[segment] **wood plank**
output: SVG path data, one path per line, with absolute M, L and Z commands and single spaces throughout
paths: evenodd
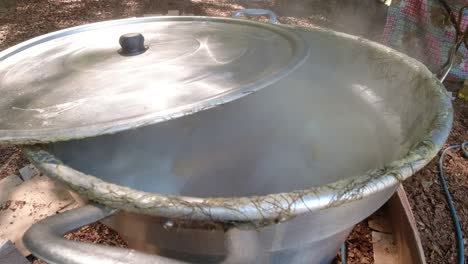
M 30 263 L 19 251 L 13 244 L 11 241 L 7 240 L 0 240 L 0 264 L 30 264 Z
M 18 185 L 12 184 L 1 184 L 0 189 L 0 208 L 0 239 L 7 239 L 12 241 L 13 243 L 23 255 L 28 255 L 29 251 L 24 246 L 22 239 L 24 232 L 34 223 L 48 216 L 53 215 L 58 211 L 73 207 L 74 201 L 72 197 L 67 190 L 60 185 L 54 182 L 45 176 L 37 176 L 23 183 L 20 178 L 16 176 L 22 183 Z M 9 179 L 9 181 L 14 182 L 14 179 Z M 0 183 L 5 180 L 4 178 Z
M 35 165 L 30 164 L 20 169 L 19 170 L 20 176 L 23 181 L 25 181 L 29 180 L 34 177 L 39 175 L 40 174 L 36 167 L 33 166 Z
M 393 235 L 391 234 L 384 233 L 372 231 L 372 239 L 374 259 L 374 264 L 393 264 L 406 263 L 404 262 L 399 262 L 399 260 L 397 252 L 397 248 L 394 241 Z
M 0 180 L 0 208 L 2 208 L 2 201 L 6 201 L 12 194 L 15 190 L 15 188 L 23 183 L 23 181 L 18 176 L 14 175 L 10 175 L 10 176 Z
M 384 206 L 381 208 L 373 214 L 368 218 L 368 223 L 369 227 L 371 230 L 383 233 L 387 233 L 388 234 L 392 233 L 392 228 L 388 214 L 386 206 Z
M 410 205 L 407 199 L 406 194 L 402 186 L 400 186 L 397 191 L 387 203 L 395 242 L 397 246 L 397 253 L 401 263 L 416 264 L 425 264 L 426 262 L 416 223 L 413 216 Z

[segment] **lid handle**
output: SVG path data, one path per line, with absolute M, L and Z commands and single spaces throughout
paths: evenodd
M 233 13 L 232 17 L 237 18 L 241 16 L 241 15 L 256 16 L 267 16 L 269 19 L 269 23 L 273 24 L 277 24 L 279 23 L 277 17 L 277 16 L 273 11 L 265 9 L 242 9 L 244 10 L 239 10 Z
M 141 54 L 145 52 L 148 48 L 148 47 L 144 45 L 144 40 L 145 40 L 143 35 L 139 33 L 129 33 L 122 35 L 119 39 L 119 43 L 121 47 L 119 51 L 120 54 L 124 56 L 133 56 Z

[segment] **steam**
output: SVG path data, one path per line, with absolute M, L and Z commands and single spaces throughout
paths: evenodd
M 400 151 L 401 133 L 400 117 L 396 114 L 390 118 L 383 117 L 385 109 L 381 102 L 388 99 L 390 93 L 372 93 L 374 88 L 392 89 L 387 80 L 379 81 L 368 85 L 358 79 L 370 79 L 365 65 L 368 61 L 357 60 L 355 55 L 335 40 L 319 39 L 315 38 L 310 42 L 312 54 L 306 64 L 287 78 L 254 94 L 204 112 L 136 130 L 91 139 L 61 143 L 54 146 L 54 152 L 68 164 L 77 169 L 99 177 L 106 181 L 149 192 L 202 197 L 225 197 L 259 195 L 305 189 L 330 183 L 344 178 L 364 174 L 367 170 L 380 167 L 394 158 Z M 371 22 L 366 15 L 352 14 L 356 8 L 348 5 L 340 6 L 336 1 L 332 1 L 327 17 L 332 21 L 331 26 L 343 26 L 361 34 L 370 34 Z M 287 18 L 294 9 L 294 4 L 280 8 L 281 19 Z M 302 17 L 312 20 L 313 14 L 307 12 Z M 304 7 L 302 3 L 296 5 L 296 9 Z
M 387 5 L 378 0 L 335 0 L 323 1 L 319 0 L 311 1 L 291 1 L 279 0 L 273 8 L 280 16 L 280 20 L 284 23 L 297 25 L 307 27 L 321 27 L 330 28 L 334 30 L 375 40 L 380 40 L 385 25 Z M 263 9 L 268 7 L 259 7 Z
M 54 151 L 64 162 L 79 170 L 99 177 L 106 181 L 149 192 L 200 197 L 234 197 L 267 194 L 305 189 L 326 184 L 348 177 L 359 175 L 370 169 L 378 168 L 390 160 L 399 149 L 399 132 L 387 128 L 399 126 L 382 119 L 382 113 L 377 113 L 373 105 L 379 101 L 369 101 L 366 93 L 356 94 L 351 83 L 347 84 L 319 73 L 310 75 L 319 64 L 313 63 L 292 78 L 254 94 L 214 109 L 140 129 L 91 139 L 56 144 Z

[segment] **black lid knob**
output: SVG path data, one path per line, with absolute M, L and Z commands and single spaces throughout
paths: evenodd
M 141 54 L 145 52 L 145 51 L 149 48 L 144 45 L 144 38 L 142 34 L 138 33 L 127 33 L 129 34 L 125 34 L 120 37 L 119 41 L 121 48 L 119 51 L 120 54 L 124 56 L 133 56 Z

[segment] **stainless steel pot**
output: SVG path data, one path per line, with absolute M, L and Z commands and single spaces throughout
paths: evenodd
M 323 29 L 309 29 L 278 24 L 272 11 L 245 10 L 234 14 L 269 15 L 271 24 L 227 18 L 187 17 L 161 17 L 120 20 L 88 25 L 46 35 L 0 53 L 0 81 L 9 100 L 0 100 L 1 142 L 23 144 L 25 153 L 44 174 L 65 184 L 91 203 L 85 206 L 44 220 L 34 225 L 24 236 L 25 245 L 37 256 L 53 263 L 329 263 L 353 226 L 384 204 L 400 183 L 428 163 L 442 146 L 448 135 L 452 120 L 451 104 L 443 86 L 424 65 L 387 47 L 356 37 Z M 135 250 L 118 249 L 62 240 L 63 233 L 104 218 L 106 223 L 118 230 Z M 20 81 L 13 77 L 24 74 L 26 65 L 43 73 Z M 112 43 L 124 32 L 137 30 L 143 34 L 121 35 L 121 49 Z M 16 95 L 18 87 L 32 89 Z M 39 57 L 40 63 L 32 65 L 30 59 Z M 72 102 L 60 101 L 71 96 Z

